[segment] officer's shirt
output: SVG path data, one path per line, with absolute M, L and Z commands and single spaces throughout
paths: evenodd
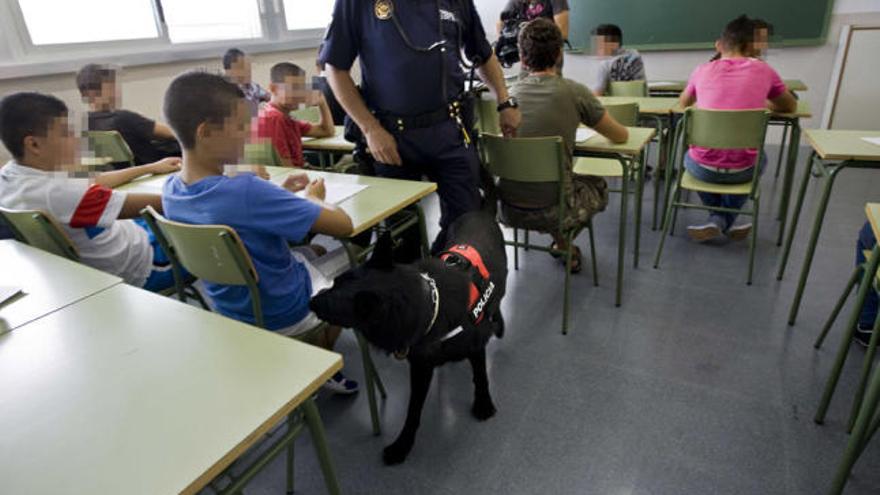
M 350 69 L 355 59 L 360 56 L 363 95 L 371 109 L 404 116 L 415 116 L 440 109 L 462 92 L 465 75 L 459 63 L 458 52 L 462 44 L 468 60 L 478 60 L 479 66 L 490 59 L 492 52 L 472 0 L 393 0 L 393 14 L 413 46 L 423 48 L 443 39 L 447 40 L 445 53 L 437 48 L 428 53 L 418 51 L 407 45 L 392 19 L 380 19 L 377 14 L 377 0 L 337 0 L 332 21 L 328 30 L 320 60 L 342 70 Z M 446 74 L 446 95 L 442 94 L 444 70 Z

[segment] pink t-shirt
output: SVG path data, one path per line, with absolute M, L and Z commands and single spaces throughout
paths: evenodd
M 696 68 L 690 78 L 685 91 L 696 96 L 696 108 L 726 110 L 763 109 L 767 107 L 767 100 L 777 98 L 786 91 L 786 86 L 776 71 L 763 61 L 753 58 L 736 58 L 732 59 L 721 59 L 703 64 Z M 689 151 L 691 158 L 700 163 L 719 168 L 746 168 L 754 165 L 757 157 L 757 150 L 749 149 L 718 150 L 692 146 Z

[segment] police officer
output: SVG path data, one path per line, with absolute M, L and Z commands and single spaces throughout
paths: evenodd
M 472 0 L 337 0 L 319 60 L 325 64 L 327 78 L 338 100 L 362 133 L 364 143 L 375 160 L 377 174 L 386 177 L 418 180 L 424 175 L 437 184 L 441 207 L 440 232 L 432 248 L 432 253 L 443 248 L 447 228 L 459 215 L 479 208 L 479 160 L 468 123 L 470 119 L 463 105 L 465 74 L 462 64 L 472 64 L 496 96 L 501 127 L 505 135 L 513 135 L 521 119 L 516 100 L 508 96 L 501 68 L 489 44 Z M 358 56 L 361 70 L 361 88 L 357 88 L 349 72 Z

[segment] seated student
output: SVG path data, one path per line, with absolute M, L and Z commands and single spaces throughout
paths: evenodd
M 328 104 L 320 92 L 307 90 L 305 71 L 297 65 L 284 62 L 272 66 L 270 89 L 272 96 L 270 102 L 261 109 L 259 114 L 256 135 L 260 138 L 269 139 L 281 158 L 283 166 L 302 167 L 304 163 L 302 144 L 302 137 L 329 137 L 335 135 L 334 123 Z M 297 110 L 302 102 L 309 106 L 318 106 L 321 114 L 319 123 L 315 125 L 292 118 L 290 112 Z
M 567 166 L 562 186 L 569 200 L 564 225 L 583 225 L 597 212 L 604 210 L 608 202 L 607 185 L 604 178 L 574 175 L 572 169 L 576 130 L 580 124 L 588 125 L 614 142 L 626 142 L 629 132 L 608 113 L 585 86 L 558 75 L 555 68 L 562 54 L 563 38 L 558 28 L 552 21 L 541 18 L 530 22 L 523 27 L 518 38 L 523 63 L 527 68 L 528 74 L 511 87 L 511 95 L 517 98 L 522 115 L 522 122 L 517 137 L 559 136 L 563 137 Z M 506 182 L 499 183 L 499 195 L 502 200 L 502 216 L 507 223 L 550 233 L 554 236 L 556 249 L 567 249 L 566 240 L 558 231 L 558 184 L 527 184 Z M 578 249 L 572 261 L 572 272 L 581 271 L 581 257 Z
M 44 211 L 60 223 L 77 248 L 83 263 L 118 276 L 131 285 L 155 291 L 171 287 L 174 283 L 170 265 L 148 228 L 139 219 L 140 210 L 148 205 L 161 208 L 160 195 L 127 193 L 111 189 L 145 174 L 161 174 L 179 171 L 179 158 L 168 158 L 155 163 L 97 175 L 94 179 L 75 178 L 67 174 L 78 161 L 79 140 L 74 134 L 68 120 L 68 110 L 63 102 L 52 96 L 36 93 L 17 93 L 5 97 L 0 103 L 0 138 L 13 157 L 0 171 L 0 206 L 11 209 Z
M 788 91 L 776 71 L 764 62 L 748 55 L 754 35 L 754 24 L 748 17 L 742 16 L 728 23 L 715 47 L 721 54 L 721 59 L 703 64 L 695 69 L 680 99 L 681 105 L 687 107 L 696 104 L 697 108 L 721 110 L 737 110 L 769 108 L 774 111 L 787 112 L 796 110 L 796 100 Z M 750 182 L 753 176 L 753 167 L 759 154 L 757 149 L 722 150 L 691 147 L 685 155 L 684 167 L 696 178 L 705 182 L 724 184 L 738 184 Z M 706 223 L 687 227 L 690 237 L 699 242 L 714 240 L 725 235 L 732 240 L 741 240 L 747 238 L 753 228 L 751 223 L 735 225 L 737 214 L 712 211 Z M 740 210 L 749 197 L 745 195 L 726 195 L 700 192 L 699 196 L 705 205 Z M 767 160 L 764 155 L 759 166 L 762 170 Z
M 618 26 L 610 24 L 602 24 L 593 31 L 593 44 L 596 54 L 607 58 L 600 64 L 594 85 L 592 87 L 593 93 L 597 96 L 603 96 L 609 91 L 610 83 L 616 81 L 633 81 L 646 79 L 644 64 L 639 52 L 633 49 L 622 49 L 622 31 Z
M 243 52 L 236 48 L 232 48 L 225 53 L 222 62 L 224 71 L 227 78 L 232 82 L 238 85 L 244 94 L 249 105 L 252 117 L 256 117 L 259 113 L 260 105 L 269 101 L 271 96 L 268 91 L 252 80 L 252 71 L 250 58 Z
M 77 85 L 83 100 L 89 106 L 88 129 L 94 131 L 118 131 L 131 149 L 136 164 L 152 163 L 166 157 L 180 156 L 180 149 L 172 132 L 167 126 L 134 112 L 120 109 L 121 100 L 117 79 L 117 71 L 111 67 L 94 64 L 88 64 L 79 71 L 76 78 Z
M 870 341 L 873 331 L 874 324 L 878 314 L 878 296 L 876 290 L 870 290 L 865 300 L 864 305 L 857 326 L 855 336 L 855 340 L 862 345 L 867 347 Z M 871 251 L 875 246 L 877 242 L 870 224 L 866 222 L 860 231 L 856 248 L 856 264 L 861 266 L 866 260 L 864 251 Z
M 764 59 L 769 49 L 769 40 L 773 33 L 773 25 L 762 19 L 753 19 L 754 33 L 752 42 L 749 44 L 748 55 L 749 57 Z M 721 58 L 721 52 L 716 52 L 711 61 L 717 60 Z
M 192 72 L 176 77 L 165 94 L 164 111 L 184 150 L 182 172 L 169 178 L 164 187 L 163 199 L 166 215 L 171 219 L 192 224 L 218 224 L 230 226 L 239 234 L 252 259 L 259 276 L 259 287 L 266 327 L 285 335 L 297 335 L 314 328 L 319 322 L 308 306 L 311 296 L 333 284 L 311 264 L 308 251 L 290 251 L 288 241 L 299 242 L 311 232 L 335 236 L 346 236 L 352 232 L 352 221 L 345 212 L 334 206 L 323 203 L 325 189 L 321 180 L 309 183 L 305 174 L 290 175 L 281 187 L 247 173 L 228 177 L 223 175 L 224 165 L 237 163 L 241 159 L 250 131 L 250 111 L 240 89 L 222 77 L 202 72 Z M 244 287 L 205 283 L 206 291 L 219 312 L 231 318 L 251 323 L 255 321 L 248 289 Z M 338 393 L 354 393 L 358 384 L 338 373 L 325 385 Z M 340 328 L 332 328 L 319 338 L 318 344 L 331 350 L 340 332 Z M 307 194 L 305 200 L 294 193 L 304 190 Z

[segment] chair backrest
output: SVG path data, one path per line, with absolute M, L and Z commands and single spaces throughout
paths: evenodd
M 499 118 L 497 110 L 497 102 L 493 99 L 484 99 L 480 97 L 475 100 L 475 128 L 477 133 L 496 134 L 501 134 Z
M 277 166 L 282 166 L 281 159 L 277 151 L 271 142 L 262 142 L 260 143 L 249 143 L 245 145 L 244 152 L 243 163 L 250 165 Z
M 646 80 L 636 80 L 634 81 L 612 81 L 609 85 L 609 96 L 640 97 L 644 97 L 648 96 L 648 88 Z
M 612 117 L 622 125 L 628 127 L 633 127 L 638 125 L 639 115 L 639 107 L 637 103 L 628 103 L 624 104 L 611 104 L 605 105 L 605 108 Z
M 769 112 L 761 109 L 755 110 L 709 110 L 690 107 L 685 112 L 684 122 L 685 144 L 690 145 L 716 149 L 763 149 L 769 116 Z
M 264 324 L 258 286 L 258 274 L 244 245 L 237 233 L 230 227 L 223 225 L 192 225 L 168 220 L 148 206 L 143 213 L 152 217 L 173 253 L 185 270 L 204 281 L 224 285 L 248 286 L 250 293 L 257 326 L 263 327 Z
M 316 124 L 320 121 L 321 114 L 320 112 L 320 108 L 316 106 L 309 107 L 304 107 L 290 112 L 290 116 L 295 119 L 298 120 Z
M 565 166 L 563 141 L 561 137 L 519 138 L 504 138 L 500 136 L 491 134 L 483 134 L 483 141 L 487 162 L 487 166 L 491 174 L 503 179 L 521 182 L 558 182 L 562 180 L 563 174 L 562 168 Z
M 53 218 L 41 211 L 35 210 L 15 210 L 0 208 L 0 215 L 10 227 L 16 239 L 31 246 L 74 261 L 79 261 L 80 257 L 77 249 L 70 239 Z
M 109 157 L 113 163 L 127 163 L 130 165 L 135 165 L 133 152 L 118 131 L 87 131 L 85 134 L 89 145 L 89 149 L 93 151 L 96 157 Z

